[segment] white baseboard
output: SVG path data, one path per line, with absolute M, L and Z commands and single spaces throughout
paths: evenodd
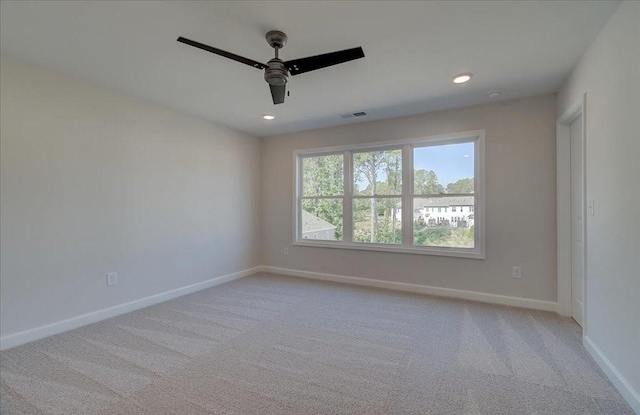
M 53 335 L 61 333 L 97 322 L 172 299 L 218 285 L 245 277 L 261 271 L 261 266 L 217 277 L 198 283 L 193 284 L 150 296 L 115 306 L 74 317 L 42 326 L 11 334 L 0 337 L 0 351 Z
M 583 345 L 606 375 L 630 406 L 635 413 L 640 415 L 640 395 L 610 361 L 588 336 L 583 337 Z
M 475 301 L 497 304 L 548 311 L 557 311 L 557 303 L 555 302 L 516 297 L 462 290 L 421 285 L 408 283 L 396 282 L 372 279 L 314 272 L 267 266 L 263 266 L 261 271 L 273 273 L 306 278 L 365 286 L 389 289 L 409 292 L 464 299 Z
M 267 266 L 259 266 L 253 268 L 222 276 L 126 303 L 46 325 L 0 337 L 0 350 L 3 350 L 67 331 L 139 309 L 204 289 L 218 285 L 260 272 L 265 272 L 328 281 L 417 293 L 457 298 L 483 302 L 550 311 L 556 311 L 557 303 L 553 302 L 455 289 L 428 286 L 415 284 L 371 279 L 290 269 Z

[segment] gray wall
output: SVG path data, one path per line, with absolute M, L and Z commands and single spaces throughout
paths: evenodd
M 5 335 L 40 326 L 259 265 L 260 261 L 260 196 L 261 143 L 258 139 L 45 70 L 12 61 L 1 58 L 0 100 L 1 183 L 1 334 Z M 106 288 L 105 274 L 111 271 L 119 272 L 119 285 Z
M 587 266 L 586 270 L 587 288 L 586 311 L 588 337 L 602 352 L 635 390 L 637 395 L 640 391 L 640 124 L 640 2 L 628 1 L 622 3 L 590 47 L 560 92 L 558 99 L 558 116 L 582 100 L 583 93 L 587 93 L 586 118 L 586 199 L 595 201 L 595 216 L 587 218 Z M 640 412 L 640 399 L 635 409 Z
M 263 139 L 263 265 L 309 271 L 452 288 L 550 301 L 556 301 L 556 261 L 555 134 L 556 100 L 555 94 L 531 98 L 427 114 L 296 133 Z M 420 137 L 480 129 L 486 129 L 486 260 L 478 260 L 419 255 L 293 246 L 293 150 L 299 149 Z M 511 266 L 522 266 L 522 280 L 511 279 Z M 290 255 L 283 256 L 283 248 L 290 245 Z

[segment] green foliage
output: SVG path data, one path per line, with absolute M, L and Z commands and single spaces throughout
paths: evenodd
M 398 208 L 400 203 L 400 198 L 368 198 L 366 199 L 355 199 L 353 204 L 354 214 L 354 226 L 353 239 L 357 242 L 383 243 L 396 244 L 401 242 L 402 237 L 400 212 Z M 376 218 L 374 223 L 371 219 L 372 204 L 375 204 Z M 371 224 L 376 223 L 374 228 Z
M 424 195 L 446 193 L 455 194 L 474 193 L 474 178 L 466 178 L 460 179 L 454 183 L 450 183 L 445 187 L 440 183 L 436 173 L 432 170 L 419 169 L 414 172 L 414 193 L 420 195 Z
M 303 158 L 303 196 L 336 196 L 344 194 L 343 158 L 342 154 L 324 156 Z
M 354 183 L 358 184 L 363 182 L 366 186 L 363 190 L 354 189 L 354 192 L 360 195 L 389 195 L 400 194 L 402 190 L 402 155 L 401 150 L 388 150 L 384 151 L 379 151 L 360 153 L 355 153 L 353 157 Z
M 449 247 L 474 248 L 474 228 L 460 228 L 448 226 L 427 226 L 423 225 L 424 221 L 414 221 L 414 244 L 422 246 L 436 246 Z
M 444 193 L 445 189 L 439 182 L 438 178 L 436 174 L 433 170 L 429 170 L 419 169 L 414 172 L 414 193 L 417 194 L 424 194 L 422 195 Z
M 469 193 L 474 193 L 474 178 L 465 178 L 459 180 L 454 183 L 447 184 L 446 191 L 448 193 L 458 194 Z

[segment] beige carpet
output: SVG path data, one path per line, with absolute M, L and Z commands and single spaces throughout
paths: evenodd
M 4 414 L 415 414 L 608 414 L 632 414 L 631 410 L 585 351 L 580 340 L 580 329 L 572 320 L 550 313 L 264 274 L 249 277 L 0 353 L 1 361 L 1 409 Z

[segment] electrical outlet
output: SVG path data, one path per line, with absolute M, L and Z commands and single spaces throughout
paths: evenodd
M 512 267 L 512 278 L 519 279 L 523 278 L 522 277 L 522 272 L 521 267 Z
M 117 280 L 118 276 L 117 273 L 113 272 L 111 273 L 107 273 L 106 278 L 107 287 L 108 286 L 118 285 L 117 284 Z
M 288 255 L 289 255 L 289 247 L 284 247 L 284 248 L 283 252 L 285 256 Z

